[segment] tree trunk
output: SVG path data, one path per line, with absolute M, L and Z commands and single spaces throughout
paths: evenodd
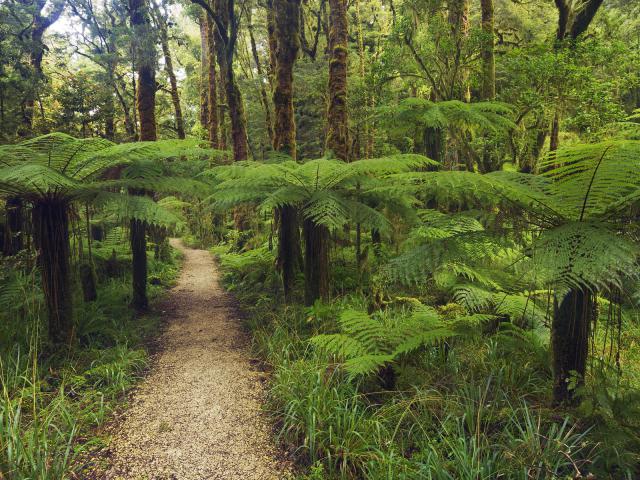
M 310 306 L 318 299 L 324 301 L 328 300 L 329 294 L 329 261 L 328 252 L 329 232 L 326 226 L 317 224 L 309 219 L 305 219 L 303 225 L 305 248 L 305 305 Z
M 228 0 L 216 0 L 214 5 L 217 16 L 228 35 L 221 35 L 220 41 L 216 43 L 218 62 L 224 82 L 231 127 L 231 138 L 233 146 L 234 161 L 240 161 L 248 159 L 248 142 L 244 110 L 241 93 L 236 83 L 233 67 L 234 51 L 238 33 L 237 29 L 238 25 L 232 3 Z
M 469 70 L 464 65 L 464 60 L 463 56 L 465 43 L 468 37 L 469 27 L 469 5 L 468 0 L 448 0 L 448 19 L 450 26 L 453 40 L 455 45 L 455 49 L 450 70 L 449 88 L 448 97 L 463 100 L 469 103 L 470 99 Z
M 5 211 L 6 219 L 3 244 L 3 254 L 6 256 L 12 256 L 19 252 L 23 247 L 23 233 L 24 229 L 23 208 L 22 200 L 18 197 L 8 197 L 6 201 Z
M 207 47 L 208 94 L 208 114 L 207 123 L 208 137 L 211 148 L 220 149 L 219 137 L 218 102 L 216 64 L 216 52 L 215 25 L 213 21 L 207 17 L 206 33 Z
M 140 124 L 140 141 L 156 141 L 155 104 L 155 43 L 151 34 L 147 8 L 145 0 L 130 0 L 131 21 L 134 31 L 136 56 L 138 60 L 138 72 L 137 107 Z M 147 310 L 148 306 L 148 301 L 146 293 L 147 271 L 146 236 L 146 224 L 139 220 L 132 220 L 130 227 L 130 239 L 132 255 L 132 265 L 133 289 L 132 306 L 139 312 Z M 144 195 L 144 191 L 132 190 L 131 194 Z
M 200 82 L 200 113 L 199 118 L 202 129 L 207 128 L 209 114 L 208 105 L 208 66 L 209 62 L 207 34 L 208 22 L 208 17 L 207 13 L 203 11 L 200 18 L 201 61 Z
M 274 0 L 277 46 L 276 59 L 275 85 L 273 98 L 275 113 L 274 150 L 285 153 L 296 160 L 296 133 L 293 100 L 293 69 L 299 50 L 299 34 L 300 0 Z
M 282 275 L 283 283 L 283 287 L 285 298 L 290 298 L 295 282 L 295 278 L 300 268 L 299 258 L 300 256 L 300 239 L 298 213 L 295 207 L 291 206 L 284 206 L 276 210 L 276 215 L 278 218 L 278 246 L 277 265 Z
M 174 108 L 176 133 L 179 139 L 184 139 L 186 138 L 182 111 L 176 77 L 173 66 L 173 62 L 169 45 L 168 33 L 166 20 L 163 16 L 155 1 L 153 5 L 159 32 L 161 46 L 165 62 L 165 70 L 169 80 L 172 103 Z
M 560 126 L 559 128 L 560 121 L 559 117 L 559 113 L 556 109 L 552 122 L 550 132 L 550 138 L 549 151 L 556 151 L 559 147 L 559 136 Z
M 326 148 L 332 151 L 337 158 L 345 161 L 349 161 L 349 139 L 347 109 L 347 78 L 348 32 L 346 0 L 329 0 L 330 10 L 330 27 L 328 43 L 329 53 L 329 80 L 328 84 L 329 96 L 329 101 L 327 119 L 327 133 Z
M 595 313 L 595 300 L 593 294 L 583 289 L 569 291 L 558 304 L 558 298 L 554 299 L 554 314 L 551 330 L 551 342 L 552 348 L 554 381 L 553 386 L 553 399 L 555 404 L 570 404 L 575 401 L 574 388 L 583 384 L 588 354 L 591 324 Z M 569 384 L 572 379 L 577 380 L 575 385 Z
M 483 35 L 481 54 L 482 62 L 482 96 L 483 100 L 493 100 L 495 97 L 495 66 L 494 43 L 494 9 L 493 0 L 481 0 L 482 31 Z
M 48 330 L 50 340 L 56 344 L 71 344 L 74 335 L 73 320 L 73 298 L 70 271 L 70 255 L 68 205 L 64 200 L 49 200 L 34 204 L 32 211 L 35 243 L 38 252 L 39 265 L 41 270 L 42 286 L 48 313 Z
M 274 150 L 284 152 L 296 160 L 296 134 L 293 104 L 293 69 L 299 48 L 299 20 L 300 0 L 273 0 L 274 37 L 277 48 L 275 53 L 274 92 L 273 100 L 274 104 L 275 124 L 273 139 Z M 278 251 L 278 264 L 282 273 L 285 298 L 289 297 L 293 289 L 295 277 L 300 267 L 298 260 L 300 253 L 299 219 L 297 209 L 293 206 L 285 206 L 275 211 L 279 218 L 278 229 L 279 246 Z
M 132 253 L 132 274 L 133 292 L 131 306 L 138 312 L 143 312 L 148 310 L 147 286 L 147 257 L 146 226 L 143 221 L 133 219 L 130 223 L 130 242 Z
M 248 27 L 252 54 L 258 76 L 260 87 L 261 102 L 263 106 L 265 114 L 265 123 L 269 141 L 273 146 L 274 138 L 274 128 L 271 113 L 270 103 L 268 97 L 264 81 L 263 80 L 264 75 L 263 70 L 258 53 L 257 47 L 253 31 L 253 24 L 249 23 Z

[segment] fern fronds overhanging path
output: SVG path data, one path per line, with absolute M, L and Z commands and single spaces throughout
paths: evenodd
M 185 259 L 178 285 L 171 291 L 166 310 L 168 325 L 161 339 L 163 346 L 149 374 L 134 394 L 131 405 L 113 435 L 109 448 L 110 467 L 102 479 L 165 479 L 188 480 L 217 479 L 234 480 L 238 479 L 275 480 L 287 477 L 288 467 L 278 459 L 278 453 L 272 442 L 269 423 L 261 411 L 263 389 L 259 372 L 252 370 L 240 322 L 234 315 L 233 301 L 220 285 L 213 260 L 207 251 L 185 248 L 180 241 L 172 240 L 172 245 L 184 253 Z

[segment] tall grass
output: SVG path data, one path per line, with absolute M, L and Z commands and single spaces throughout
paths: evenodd
M 4 480 L 61 480 L 70 477 L 79 467 L 77 460 L 89 444 L 96 443 L 94 428 L 104 423 L 123 394 L 136 382 L 146 365 L 145 337 L 157 329 L 157 317 L 133 318 L 128 306 L 130 299 L 130 286 L 126 271 L 120 277 L 102 280 L 98 287 L 98 301 L 79 305 L 76 321 L 78 343 L 70 352 L 53 352 L 38 333 L 43 330 L 44 312 L 36 272 L 14 264 L 2 266 L 6 281 L 0 291 L 0 302 L 6 306 L 0 313 L 0 436 L 0 477 Z M 150 275 L 160 279 L 160 285 L 169 285 L 177 275 L 177 263 L 173 261 L 167 263 L 151 262 Z M 165 287 L 152 285 L 150 294 L 157 296 Z

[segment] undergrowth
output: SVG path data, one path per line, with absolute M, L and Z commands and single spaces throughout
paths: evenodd
M 77 343 L 71 351 L 53 353 L 40 334 L 45 328 L 46 315 L 37 275 L 31 258 L 11 258 L 12 265 L 2 265 L 3 287 L 0 291 L 1 310 L 0 315 L 0 448 L 0 478 L 8 480 L 59 480 L 68 478 L 78 466 L 76 460 L 81 453 L 102 443 L 95 430 L 106 421 L 125 393 L 137 381 L 147 364 L 146 340 L 158 327 L 158 317 L 152 314 L 134 318 L 128 306 L 131 296 L 130 274 L 127 270 L 126 253 L 121 244 L 101 246 L 97 241 L 94 254 L 99 280 L 97 301 L 89 303 L 79 302 L 75 321 Z M 175 280 L 178 270 L 178 258 L 173 252 L 168 262 L 150 260 L 150 297 L 157 297 Z M 122 268 L 109 278 L 103 267 L 114 251 Z M 22 262 L 18 269 L 15 261 Z
M 507 324 L 487 332 L 481 328 L 469 329 L 476 334 L 461 334 L 431 342 L 393 358 L 384 357 L 373 373 L 353 374 L 354 351 L 370 356 L 358 348 L 369 338 L 381 340 L 375 328 L 368 326 L 375 320 L 384 325 L 401 325 L 410 319 L 417 299 L 404 297 L 405 292 L 397 292 L 396 300 L 379 309 L 372 309 L 372 294 L 335 292 L 334 302 L 306 308 L 295 303 L 284 305 L 274 269 L 274 254 L 266 246 L 243 253 L 231 253 L 227 246 L 213 247 L 222 265 L 226 287 L 236 295 L 246 313 L 247 324 L 253 336 L 253 348 L 272 371 L 268 405 L 277 427 L 277 439 L 300 465 L 300 479 L 362 478 L 371 480 L 444 479 L 499 479 L 637 478 L 640 447 L 637 431 L 632 430 L 640 418 L 633 388 L 605 387 L 611 375 L 594 376 L 588 383 L 593 392 L 582 392 L 584 400 L 578 409 L 553 408 L 549 393 L 552 380 L 548 339 L 542 332 Z M 441 322 L 464 318 L 455 304 L 436 307 Z M 341 276 L 339 284 L 358 284 L 358 279 L 339 267 L 339 257 L 333 274 Z M 345 323 L 342 312 L 365 311 L 358 328 L 353 328 L 353 313 Z M 423 301 L 431 299 L 429 292 L 421 292 Z M 630 341 L 629 354 L 633 352 L 635 341 Z M 335 342 L 326 350 L 327 339 Z

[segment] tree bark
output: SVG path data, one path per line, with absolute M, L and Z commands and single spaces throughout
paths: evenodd
M 482 96 L 483 100 L 493 100 L 495 97 L 495 66 L 494 43 L 494 7 L 493 0 L 481 0 L 481 5 L 482 29 L 483 35 L 481 55 L 482 61 Z
M 135 47 L 138 70 L 137 107 L 140 124 L 140 141 L 156 141 L 155 105 L 155 93 L 156 89 L 155 76 L 155 43 L 151 34 L 148 13 L 148 7 L 144 0 L 130 0 L 131 23 L 134 30 L 135 40 Z M 139 312 L 145 311 L 149 308 L 146 290 L 147 276 L 146 224 L 139 220 L 132 220 L 130 226 L 130 240 L 132 253 L 133 281 L 133 289 L 132 306 Z M 131 193 L 137 195 L 145 195 L 144 191 L 132 190 Z
M 347 102 L 348 36 L 347 7 L 346 0 L 329 0 L 330 12 L 330 26 L 328 43 L 329 53 L 329 80 L 328 84 L 329 96 L 329 101 L 327 117 L 327 131 L 326 148 L 332 151 L 337 158 L 345 161 L 349 161 L 349 139 L 347 109 Z
M 575 400 L 575 387 L 583 384 L 588 354 L 591 325 L 595 311 L 595 300 L 593 294 L 583 289 L 572 289 L 558 302 L 558 298 L 554 299 L 554 314 L 551 330 L 554 380 L 553 387 L 553 399 L 555 404 L 572 404 Z M 573 387 L 570 383 L 573 378 L 577 383 Z
M 326 226 L 317 224 L 309 219 L 304 219 L 303 227 L 305 246 L 305 305 L 310 306 L 318 299 L 323 301 L 327 301 L 329 296 L 329 261 L 328 252 L 329 232 Z
M 73 320 L 73 303 L 70 270 L 70 255 L 68 205 L 64 200 L 48 200 L 34 204 L 32 211 L 34 234 L 34 239 L 38 253 L 39 265 L 41 270 L 42 286 L 48 313 L 48 331 L 50 340 L 55 344 L 71 344 L 74 335 Z
M 19 135 L 24 136 L 31 132 L 33 127 L 33 123 L 35 102 L 40 84 L 44 81 L 44 74 L 42 69 L 42 65 L 45 49 L 43 41 L 44 33 L 52 24 L 56 22 L 64 10 L 65 0 L 57 0 L 53 2 L 50 12 L 44 17 L 43 12 L 47 4 L 47 0 L 35 0 L 35 11 L 30 32 L 31 48 L 29 62 L 33 72 L 33 78 L 32 83 L 27 93 L 23 110 L 23 124 Z
M 469 28 L 469 5 L 468 0 L 448 0 L 448 19 L 451 29 L 452 35 L 455 45 L 455 51 L 450 74 L 449 97 L 454 98 L 470 102 L 469 70 L 463 65 L 464 44 L 468 36 Z
M 273 96 L 275 120 L 273 143 L 274 150 L 286 153 L 296 160 L 296 134 L 293 104 L 293 69 L 299 49 L 299 21 L 300 0 L 273 0 L 274 37 L 277 48 L 275 53 L 274 90 Z M 293 206 L 285 206 L 277 209 L 276 214 L 279 218 L 278 227 L 278 265 L 282 273 L 285 297 L 288 298 L 293 290 L 295 277 L 300 267 L 298 260 L 300 253 L 300 245 L 299 222 L 297 209 Z
M 169 80 L 172 103 L 174 108 L 176 133 L 179 139 L 184 139 L 186 138 L 182 111 L 176 77 L 173 66 L 173 61 L 170 50 L 167 25 L 165 17 L 162 14 L 156 2 L 154 0 L 153 5 L 156 21 L 158 28 L 161 46 L 165 62 L 165 71 Z
M 6 220 L 3 243 L 3 254 L 6 256 L 12 256 L 19 252 L 23 247 L 23 236 L 24 226 L 23 211 L 24 209 L 22 200 L 18 197 L 8 197 L 6 201 L 5 210 Z
M 265 114 L 265 123 L 269 141 L 273 146 L 274 138 L 274 127 L 271 115 L 271 109 L 264 81 L 264 75 L 262 66 L 260 60 L 253 30 L 253 24 L 249 23 L 248 27 L 251 47 L 252 54 L 258 76 L 260 87 L 261 102 L 262 102 Z
M 276 151 L 283 152 L 296 159 L 296 133 L 293 100 L 293 69 L 298 53 L 300 44 L 299 37 L 300 0 L 274 0 L 277 46 L 276 59 L 275 85 L 273 98 L 275 114 L 275 124 L 273 146 Z
M 208 113 L 208 76 L 209 52 L 207 39 L 208 17 L 207 13 L 203 11 L 200 17 L 199 28 L 200 26 L 201 54 L 200 87 L 200 113 L 199 118 L 202 129 L 207 128 L 209 114 Z
M 216 149 L 220 148 L 219 131 L 217 85 L 216 62 L 216 54 L 215 23 L 207 17 L 206 22 L 207 57 L 208 85 L 208 116 L 207 123 L 208 137 L 211 147 Z

